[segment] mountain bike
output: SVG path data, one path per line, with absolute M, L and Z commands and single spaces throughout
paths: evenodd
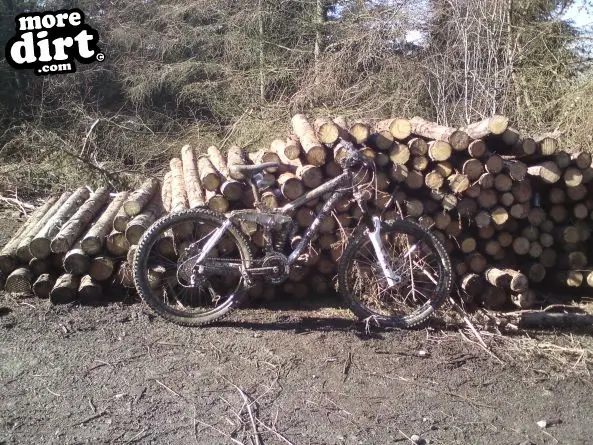
M 264 172 L 282 167 L 275 163 L 231 166 L 232 171 L 243 175 L 251 187 L 255 202 L 253 209 L 236 210 L 223 214 L 204 208 L 196 208 L 169 214 L 156 221 L 140 238 L 133 265 L 134 281 L 139 294 L 156 313 L 173 322 L 189 326 L 205 324 L 220 318 L 239 305 L 256 280 L 262 279 L 271 284 L 279 284 L 286 280 L 292 269 L 300 266 L 312 240 L 318 235 L 320 226 L 339 200 L 348 196 L 360 206 L 362 215 L 339 260 L 338 267 L 338 291 L 355 315 L 378 326 L 410 328 L 424 323 L 448 296 L 451 284 L 451 263 L 445 248 L 431 232 L 415 222 L 404 218 L 385 221 L 370 208 L 364 195 L 372 185 L 375 165 L 350 143 L 342 140 L 343 155 L 341 162 L 343 173 L 282 207 L 267 210 L 260 200 L 260 193 L 266 186 Z M 298 208 L 320 198 L 325 201 L 314 220 L 292 249 L 290 241 L 298 230 L 293 215 Z M 263 231 L 264 247 L 257 256 L 252 253 L 252 247 L 241 228 L 252 225 Z

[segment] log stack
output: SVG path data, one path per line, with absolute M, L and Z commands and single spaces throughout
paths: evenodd
M 134 246 L 149 225 L 166 212 L 204 206 L 222 213 L 237 209 L 253 207 L 254 195 L 234 165 L 278 161 L 281 167 L 261 178 L 271 186 L 262 191 L 262 202 L 268 207 L 280 207 L 342 172 L 339 161 L 344 155 L 341 139 L 353 141 L 365 156 L 373 160 L 377 168 L 375 189 L 368 197 L 371 207 L 381 212 L 385 219 L 411 216 L 433 231 L 444 244 L 452 259 L 458 292 L 465 304 L 497 309 L 518 307 L 527 308 L 546 301 L 544 290 L 558 285 L 573 288 L 593 287 L 593 252 L 587 246 L 593 223 L 593 170 L 590 153 L 562 151 L 557 135 L 528 136 L 509 126 L 508 118 L 496 115 L 463 127 L 446 127 L 419 117 L 369 121 L 322 117 L 313 120 L 300 113 L 291 119 L 292 132 L 251 153 L 232 145 L 225 153 L 213 146 L 199 150 L 185 145 L 171 162 L 162 182 L 150 178 L 138 190 L 114 196 L 108 204 L 103 190 L 85 194 L 85 189 L 52 200 L 38 210 L 0 253 L 0 269 L 6 277 L 6 290 L 21 289 L 26 281 L 39 296 L 56 295 L 56 301 L 70 301 L 75 285 L 85 301 L 100 294 L 99 287 L 113 276 L 129 285 L 129 263 L 133 258 Z M 249 291 L 253 298 L 273 299 L 276 294 L 289 294 L 299 298 L 330 291 L 345 241 L 359 220 L 360 210 L 351 199 L 343 199 L 321 226 L 320 236 L 310 245 L 303 262 L 282 285 L 275 287 L 259 284 Z M 295 219 L 301 230 L 309 227 L 323 203 L 320 199 L 296 211 Z M 257 249 L 263 247 L 262 233 L 256 226 L 241 227 Z M 41 247 L 50 246 L 35 254 L 36 239 Z M 63 271 L 54 264 L 67 265 Z M 296 246 L 299 236 L 290 241 Z

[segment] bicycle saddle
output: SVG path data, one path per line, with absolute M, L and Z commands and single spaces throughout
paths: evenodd
M 275 162 L 269 162 L 256 165 L 244 165 L 240 164 L 230 165 L 229 169 L 232 174 L 242 174 L 251 177 L 253 177 L 259 173 L 269 168 L 279 168 L 280 164 Z

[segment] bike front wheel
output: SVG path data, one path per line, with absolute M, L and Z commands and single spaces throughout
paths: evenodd
M 379 326 L 410 328 L 418 326 L 425 322 L 444 301 L 450 290 L 452 276 L 450 259 L 444 247 L 432 233 L 414 222 L 407 220 L 381 222 L 381 239 L 387 265 L 395 278 L 390 284 L 386 278 L 366 228 L 359 230 L 352 240 L 347 246 L 340 260 L 338 276 L 338 288 L 340 293 L 355 314 L 369 323 Z
M 170 214 L 156 221 L 141 237 L 133 262 L 133 273 L 136 289 L 144 301 L 158 314 L 170 321 L 187 326 L 195 326 L 208 323 L 223 316 L 240 303 L 245 293 L 245 284 L 241 271 L 243 267 L 249 267 L 252 257 L 248 242 L 240 231 L 232 224 L 227 227 L 224 234 L 199 264 L 196 260 L 200 256 L 208 241 L 228 220 L 225 216 L 213 211 L 199 208 Z

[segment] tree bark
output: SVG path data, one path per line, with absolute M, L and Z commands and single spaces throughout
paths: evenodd
M 105 256 L 99 256 L 92 259 L 89 270 L 89 275 L 95 280 L 100 281 L 104 281 L 110 278 L 113 274 L 115 267 L 115 263 L 113 258 Z
M 33 284 L 32 287 L 33 292 L 36 297 L 44 299 L 48 299 L 50 295 L 51 290 L 54 286 L 56 281 L 56 277 L 48 273 L 45 273 L 38 276 L 38 277 Z
M 64 304 L 72 302 L 76 300 L 80 283 L 80 278 L 79 276 L 66 273 L 57 278 L 55 284 L 50 293 L 50 299 L 53 304 Z
M 311 165 L 321 166 L 325 164 L 326 158 L 326 150 L 317 138 L 314 130 L 307 120 L 305 116 L 301 114 L 297 114 L 292 117 L 292 129 L 299 139 L 307 160 Z
M 240 201 L 243 193 L 243 187 L 240 182 L 231 178 L 229 169 L 228 169 L 226 161 L 224 157 L 220 152 L 216 146 L 210 146 L 207 151 L 210 160 L 215 169 L 217 170 L 221 178 L 220 192 L 228 201 Z
M 122 192 L 117 194 L 113 200 L 108 206 L 101 216 L 94 224 L 84 236 L 81 243 L 81 247 L 84 252 L 89 255 L 95 255 L 101 251 L 105 242 L 106 237 L 112 230 L 114 220 L 127 198 L 129 192 Z
M 416 134 L 429 139 L 442 140 L 448 142 L 455 151 L 462 151 L 467 150 L 470 143 L 470 137 L 463 131 L 455 128 L 443 126 L 436 123 L 428 121 L 420 117 L 416 116 L 410 120 L 412 133 Z
M 35 236 L 31 241 L 29 247 L 32 256 L 43 259 L 48 257 L 51 252 L 51 241 L 55 235 L 59 232 L 63 225 L 67 223 L 72 215 L 82 206 L 89 197 L 90 193 L 86 187 L 81 187 L 72 194 L 68 198 L 57 212 L 48 220 L 44 226 Z
M 186 145 L 181 148 L 182 169 L 184 190 L 186 191 L 189 208 L 204 206 L 205 202 L 204 192 L 199 174 L 194 151 L 192 147 L 188 145 Z M 218 177 L 214 175 L 214 182 L 218 181 Z M 171 204 L 173 200 L 173 193 L 171 189 Z M 173 180 L 171 176 L 171 184 Z
M 171 187 L 172 193 L 171 211 L 175 212 L 188 209 L 188 199 L 184 182 L 183 163 L 179 158 L 174 158 L 170 160 L 171 176 L 172 174 Z
M 125 233 L 126 238 L 131 245 L 138 243 L 142 235 L 150 226 L 154 222 L 164 213 L 164 209 L 160 194 L 156 193 L 153 197 L 149 204 L 145 207 L 143 211 L 135 217 L 128 223 Z
M 4 286 L 5 291 L 10 294 L 14 294 L 20 296 L 28 296 L 32 294 L 32 289 L 33 275 L 30 270 L 26 267 L 20 267 L 11 272 L 6 279 Z
M 126 214 L 131 217 L 135 216 L 140 213 L 143 208 L 152 198 L 154 194 L 158 192 L 160 183 L 157 178 L 152 178 L 145 181 L 140 187 L 140 188 L 130 194 L 124 204 L 123 207 Z
M 492 134 L 493 135 L 502 135 L 508 127 L 508 118 L 500 115 L 495 115 L 481 121 L 470 124 L 461 130 L 465 131 L 471 139 L 481 139 Z
M 76 212 L 65 225 L 61 228 L 59 233 L 55 236 L 51 242 L 51 250 L 55 253 L 66 253 L 74 243 L 75 240 L 79 237 L 95 216 L 103 207 L 107 202 L 109 198 L 109 193 L 107 188 L 103 187 L 97 190 Z

